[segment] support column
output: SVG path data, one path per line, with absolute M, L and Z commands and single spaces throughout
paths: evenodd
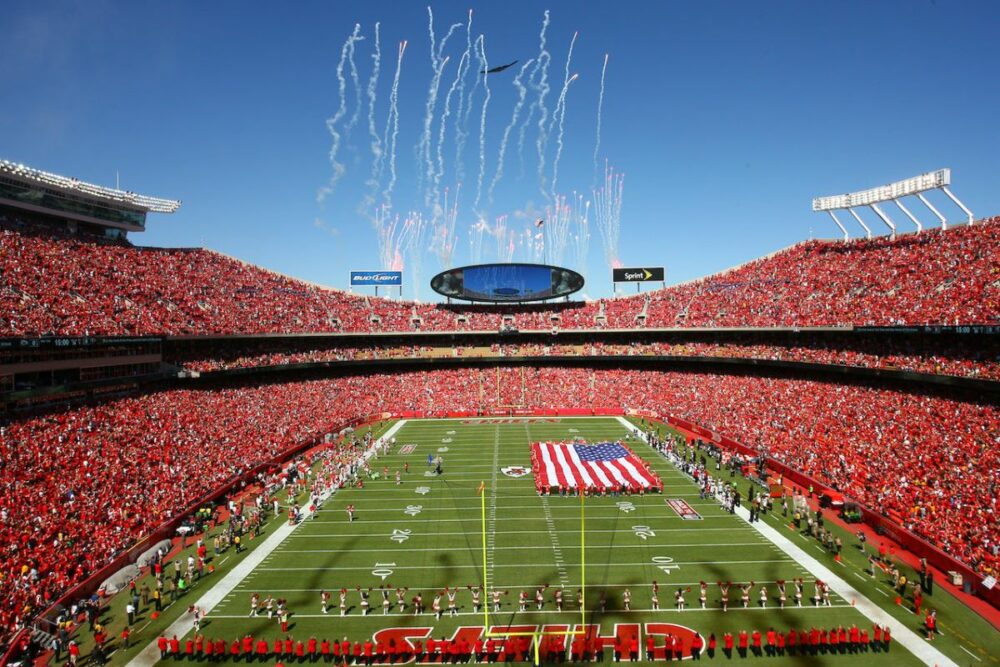
M 844 241 L 846 242 L 850 240 L 850 237 L 848 231 L 836 216 L 833 210 L 829 210 L 827 211 L 835 223 L 840 229 L 844 235 Z
M 952 193 L 947 186 L 942 186 L 941 190 L 958 206 L 966 213 L 968 225 L 974 224 L 974 217 L 972 212 L 955 196 Z
M 873 235 L 870 228 L 866 224 L 855 211 L 851 208 L 847 209 L 856 220 L 862 227 L 865 231 L 868 239 L 872 239 Z
M 874 203 L 869 206 L 883 221 L 889 228 L 891 233 L 891 237 L 895 239 L 896 233 L 896 226 L 886 214 L 879 208 L 877 204 Z
M 894 202 L 907 216 L 916 226 L 918 235 L 922 230 L 922 224 L 902 203 L 902 202 L 895 198 Z
M 934 207 L 932 203 L 927 200 L 923 193 L 918 193 L 917 196 L 935 215 L 940 221 L 942 226 L 943 231 L 947 229 L 947 221 L 945 217 Z

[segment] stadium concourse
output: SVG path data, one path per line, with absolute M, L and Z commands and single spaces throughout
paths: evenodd
M 993 324 L 998 323 L 997 252 L 1000 241 L 1000 219 L 995 218 L 948 230 L 929 230 L 919 235 L 847 242 L 809 241 L 712 277 L 639 296 L 573 304 L 500 308 L 426 305 L 362 297 L 299 282 L 203 249 L 172 250 L 134 247 L 85 237 L 62 238 L 30 220 L 7 217 L 0 233 L 0 271 L 4 276 L 0 336 L 267 333 L 343 331 L 498 330 L 507 316 L 517 329 L 649 327 L 798 326 L 932 324 Z

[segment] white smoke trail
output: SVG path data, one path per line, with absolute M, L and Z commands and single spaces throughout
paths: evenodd
M 445 188 L 443 209 L 440 215 L 435 214 L 435 221 L 440 220 L 440 222 L 433 223 L 433 233 L 430 248 L 438 257 L 442 268 L 446 268 L 450 265 L 453 255 L 456 241 L 455 230 L 458 214 L 459 189 L 456 188 L 455 196 L 452 202 L 448 188 Z
M 486 233 L 491 232 L 487 223 L 482 219 L 476 220 L 478 221 L 469 227 L 470 253 L 472 264 L 478 264 L 482 262 L 482 254 L 484 237 Z
M 551 190 L 552 197 L 555 198 L 557 186 L 559 164 L 563 148 L 564 123 L 566 108 L 566 102 L 569 85 L 577 78 L 576 74 L 570 76 L 569 72 L 575 43 L 579 32 L 575 32 L 570 44 L 565 65 L 564 83 L 556 105 L 549 128 L 549 134 L 558 120 L 559 129 L 557 137 L 557 148 L 553 163 L 553 168 Z
M 549 24 L 549 11 L 545 10 L 540 34 L 540 42 L 539 53 L 534 67 L 529 77 L 529 83 L 533 91 L 540 92 L 540 81 L 544 80 L 543 72 L 547 72 L 550 56 L 546 48 L 546 31 Z M 544 108 L 544 94 L 539 94 L 540 98 L 533 101 L 525 118 L 519 130 L 518 151 L 522 177 L 524 172 L 524 162 L 523 151 L 527 128 L 540 104 Z
M 574 204 L 573 219 L 575 228 L 572 234 L 572 239 L 574 254 L 574 266 L 580 273 L 585 273 L 589 249 L 590 236 L 589 225 L 589 214 L 591 202 L 589 200 L 585 201 L 583 195 L 578 195 Z
M 545 16 L 542 22 L 542 29 L 538 36 L 538 58 L 537 79 L 532 71 L 531 86 L 538 96 L 528 109 L 528 116 L 525 120 L 525 125 L 521 129 L 518 149 L 520 153 L 524 143 L 524 135 L 527 124 L 534 115 L 536 108 L 538 112 L 538 136 L 535 143 L 535 148 L 538 153 L 538 186 L 543 196 L 547 198 L 549 193 L 545 190 L 545 146 L 548 140 L 545 131 L 545 122 L 548 118 L 549 113 L 545 103 L 545 98 L 549 93 L 548 77 L 549 73 L 549 64 L 553 58 L 545 47 L 545 32 L 549 26 L 549 11 L 545 9 Z
M 456 72 L 456 76 L 452 83 L 446 96 L 441 117 L 436 149 L 437 163 L 437 167 L 434 173 L 434 181 L 433 185 L 435 192 L 439 192 L 441 179 L 444 173 L 444 154 L 443 147 L 445 142 L 447 123 L 450 116 L 451 108 L 451 101 L 461 79 L 463 70 L 468 59 L 468 53 L 463 53 Z
M 457 28 L 463 27 L 460 23 L 452 24 L 444 38 L 436 45 L 433 24 L 433 15 L 432 8 L 428 5 L 428 25 L 430 44 L 430 56 L 433 75 L 429 86 L 425 114 L 423 131 L 417 149 L 418 163 L 423 163 L 423 167 L 418 168 L 418 190 L 423 189 L 425 174 L 422 169 L 426 168 L 426 178 L 428 183 L 432 182 L 434 171 L 431 149 L 431 131 L 433 126 L 435 109 L 442 75 L 449 58 L 441 57 L 448 41 Z M 425 204 L 430 205 L 432 195 L 431 191 L 425 191 Z M 438 193 L 433 193 L 436 202 Z
M 397 64 L 390 96 L 390 110 L 387 120 L 386 133 L 391 123 L 393 129 L 389 146 L 390 181 L 383 192 L 383 197 L 386 203 L 391 205 L 391 195 L 397 179 L 396 164 L 396 151 L 399 129 L 398 96 L 398 89 L 403 57 L 407 44 L 404 39 L 399 46 Z
M 351 130 L 355 127 L 360 117 L 361 103 L 361 89 L 359 75 L 354 56 L 355 54 L 355 43 L 351 43 L 348 53 L 348 62 L 356 104 L 352 115 L 345 127 L 345 134 L 349 134 Z M 362 35 L 355 42 L 365 39 Z
M 380 40 L 380 23 L 375 23 L 374 40 L 373 67 L 367 86 L 368 116 L 368 128 L 371 139 L 372 163 L 371 173 L 365 184 L 367 188 L 359 208 L 359 213 L 374 221 L 374 217 L 369 211 L 375 200 L 384 163 L 384 152 L 382 146 L 382 141 L 378 133 L 375 122 L 375 112 L 377 96 L 377 85 L 380 74 L 381 59 Z
M 346 90 L 346 80 L 344 76 L 344 66 L 347 60 L 349 52 L 353 53 L 354 43 L 364 38 L 360 36 L 361 24 L 356 24 L 352 33 L 345 42 L 341 51 L 341 56 L 336 69 L 338 84 L 339 105 L 337 110 L 331 118 L 327 119 L 326 126 L 332 138 L 332 143 L 329 155 L 333 173 L 327 185 L 319 190 L 317 196 L 317 202 L 322 203 L 328 195 L 332 193 L 334 187 L 345 172 L 345 165 L 337 160 L 342 137 L 337 125 L 346 114 L 347 107 Z
M 485 94 L 481 112 L 479 136 L 479 166 L 476 195 L 473 209 L 478 211 L 481 198 L 486 165 L 486 151 L 485 138 L 487 111 L 491 96 L 491 92 L 488 82 L 489 74 L 485 73 L 482 77 Z M 480 35 L 476 41 L 478 51 L 477 56 L 482 67 L 481 72 L 487 72 L 489 67 L 485 52 L 484 36 Z
M 566 197 L 559 195 L 554 195 L 552 204 L 545 206 L 545 242 L 548 246 L 547 261 L 557 265 L 562 265 L 565 250 L 569 237 L 572 218 L 572 208 L 567 202 Z M 576 199 L 575 191 L 572 198 Z
M 604 59 L 600 82 L 600 91 L 597 110 L 596 123 L 596 137 L 593 158 L 593 182 L 592 187 L 596 186 L 596 182 L 598 170 L 598 162 L 601 139 L 602 117 L 602 112 L 605 89 L 605 77 L 609 56 L 606 52 Z
M 566 97 L 569 85 L 578 77 L 575 73 L 565 84 L 559 98 L 553 117 L 554 120 L 557 112 L 559 116 L 556 153 L 553 162 L 552 181 L 551 190 L 553 199 L 556 197 L 556 190 L 558 178 L 558 171 L 563 149 L 564 123 L 566 108 Z
M 530 59 L 522 66 L 514 80 L 514 85 L 518 90 L 518 99 L 514 107 L 511 119 L 504 131 L 502 138 L 498 155 L 496 170 L 488 191 L 487 204 L 492 206 L 495 188 L 503 176 L 505 156 L 509 136 L 512 129 L 516 124 L 520 113 L 525 101 L 527 89 L 521 82 L 522 77 L 527 69 L 534 61 L 534 59 Z
M 613 168 L 606 164 L 605 171 L 605 178 L 602 187 L 594 191 L 595 211 L 595 217 L 601 236 L 606 261 L 611 268 L 618 268 L 621 264 L 618 254 L 618 246 L 620 234 L 621 215 L 623 199 L 624 175 L 616 172 Z
M 466 98 L 465 93 L 466 86 L 465 77 L 471 65 L 472 59 L 472 10 L 470 9 L 466 28 L 467 42 L 463 58 L 465 69 L 457 73 L 459 84 L 457 91 L 459 102 L 456 112 L 455 133 L 455 167 L 456 177 L 459 181 L 464 180 L 464 163 L 462 159 L 468 134 L 467 129 L 472 97 L 478 84 L 478 74 L 473 89 Z

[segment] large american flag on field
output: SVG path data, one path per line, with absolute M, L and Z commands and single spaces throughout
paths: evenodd
M 616 487 L 638 490 L 662 489 L 662 483 L 657 475 L 625 445 L 617 442 L 609 442 L 594 444 L 545 443 L 532 443 L 531 456 L 537 489 L 582 488 L 590 490 L 610 489 Z

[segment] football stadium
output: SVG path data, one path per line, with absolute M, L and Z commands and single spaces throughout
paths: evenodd
M 747 171 L 750 187 L 785 188 L 798 208 L 782 209 L 785 193 L 765 195 L 773 238 L 727 247 L 730 230 L 705 218 L 692 241 L 661 220 L 630 242 L 622 164 L 639 173 L 661 163 L 632 163 L 612 120 L 627 112 L 607 50 L 633 48 L 613 36 L 617 13 L 525 7 L 528 16 L 450 6 L 365 9 L 344 3 L 334 46 L 325 41 L 328 104 L 316 199 L 301 207 L 316 219 L 275 242 L 250 218 L 241 246 L 199 240 L 198 220 L 242 210 L 242 196 L 265 217 L 284 205 L 270 189 L 163 177 L 151 158 L 128 163 L 150 187 L 190 201 L 138 193 L 109 178 L 76 178 L 106 156 L 64 160 L 54 147 L 84 138 L 7 136 L 0 179 L 0 665 L 546 663 L 701 661 L 729 665 L 1000 665 L 1000 216 L 972 211 L 992 196 L 956 146 L 948 145 L 955 172 L 932 151 L 856 167 L 858 175 L 814 182 L 803 200 L 792 162 L 778 176 Z M 13 38 L 35 35 L 40 24 L 73 42 L 75 22 L 23 5 L 8 30 Z M 665 163 L 661 184 L 630 185 L 629 197 L 742 199 L 744 191 L 674 190 Z M 266 163 L 226 156 L 235 174 L 264 170 L 280 192 L 284 155 Z M 185 161 L 237 148 L 177 138 Z M 498 43 L 512 25 L 529 33 L 510 57 Z M 168 108 L 194 125 L 213 111 L 174 104 Z M 336 245 L 339 261 L 313 262 L 316 240 Z M 291 49 L 296 31 L 256 18 Z M 107 54 L 80 51 L 97 77 Z M 996 128 L 973 114 L 967 124 L 983 137 Z M 145 9 L 118 7 L 127 21 L 146 22 Z M 222 107 L 243 100 L 234 83 Z

